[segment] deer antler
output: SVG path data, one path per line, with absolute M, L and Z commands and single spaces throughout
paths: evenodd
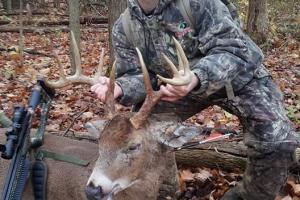
M 187 58 L 185 54 L 183 49 L 178 41 L 173 37 L 173 38 L 175 45 L 178 58 L 179 67 L 178 65 L 179 70 L 178 71 L 176 67 L 166 55 L 162 53 L 162 57 L 166 62 L 168 65 L 172 70 L 174 75 L 172 79 L 165 78 L 159 75 L 156 76 L 162 81 L 162 82 L 172 84 L 170 85 L 180 86 L 189 84 L 191 81 L 193 73 L 191 71 L 189 67 L 189 63 Z
M 116 61 L 114 61 L 110 74 L 110 79 L 108 89 L 106 96 L 105 102 L 106 102 L 105 112 L 108 116 L 109 119 L 112 119 L 115 113 L 115 101 L 114 97 L 115 79 Z
M 102 48 L 99 62 L 97 72 L 96 72 L 94 77 L 89 77 L 82 74 L 82 70 L 81 66 L 80 55 L 77 43 L 73 32 L 71 32 L 71 41 L 73 45 L 74 49 L 74 55 L 76 70 L 74 75 L 67 77 L 65 76 L 63 68 L 57 54 L 55 52 L 53 53 L 55 58 L 56 59 L 59 66 L 60 76 L 59 80 L 55 82 L 53 81 L 45 81 L 45 84 L 49 87 L 54 89 L 57 88 L 62 88 L 68 85 L 75 84 L 86 84 L 93 85 L 97 83 L 98 83 L 99 77 L 103 76 L 104 56 L 104 48 Z M 114 97 L 115 75 L 115 64 L 116 66 L 115 62 L 111 70 L 110 79 L 106 96 L 106 102 L 105 113 L 107 113 L 109 118 L 111 118 L 114 114 L 115 110 L 114 103 Z
M 162 95 L 161 91 L 153 91 L 148 71 L 145 64 L 140 50 L 136 48 L 143 74 L 144 80 L 145 89 L 147 94 L 144 102 L 138 113 L 136 113 L 132 118 L 131 116 L 130 120 L 133 126 L 137 129 L 144 123 L 152 109 L 160 99 Z M 165 59 L 167 63 L 174 73 L 174 77 L 172 79 L 168 79 L 161 76 L 157 75 L 160 80 L 166 83 L 173 85 L 186 85 L 190 83 L 192 79 L 192 73 L 189 68 L 189 64 L 186 56 L 179 42 L 173 37 L 178 57 L 179 67 L 179 72 L 176 68 L 175 65 L 171 62 L 169 58 L 163 54 L 163 58 Z
M 60 62 L 56 53 L 54 51 L 54 56 L 57 61 L 59 66 L 60 76 L 59 80 L 55 82 L 53 81 L 47 81 L 45 82 L 48 87 L 53 88 L 62 88 L 68 85 L 78 83 L 82 83 L 92 85 L 96 84 L 99 78 L 102 74 L 103 65 L 104 61 L 104 49 L 103 47 L 100 55 L 100 59 L 97 72 L 93 78 L 88 76 L 82 75 L 82 70 L 81 66 L 80 55 L 77 43 L 73 32 L 71 32 L 71 41 L 73 45 L 74 49 L 74 54 L 75 64 L 76 70 L 74 75 L 67 77 L 65 76 L 63 68 Z

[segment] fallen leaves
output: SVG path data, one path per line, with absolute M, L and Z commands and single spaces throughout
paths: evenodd
M 179 174 L 179 178 L 181 183 L 182 194 L 179 200 L 213 200 L 220 199 L 227 190 L 231 187 L 235 185 L 237 181 L 241 180 L 241 174 L 237 173 L 228 173 L 220 171 L 220 170 L 204 168 L 198 168 L 196 169 L 184 169 L 180 170 Z

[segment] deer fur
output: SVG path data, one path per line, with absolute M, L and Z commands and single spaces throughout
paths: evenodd
M 47 192 L 47 200 L 86 200 L 85 190 L 85 186 L 89 176 L 91 174 L 94 164 L 98 157 L 98 145 L 95 143 L 84 141 L 80 141 L 60 136 L 56 136 L 51 134 L 45 134 L 45 144 L 43 145 L 43 149 L 50 150 L 55 152 L 62 153 L 75 156 L 81 159 L 89 161 L 90 163 L 87 167 L 83 167 L 68 163 L 60 161 L 56 161 L 49 158 L 45 158 L 45 163 L 46 161 L 48 169 Z M 3 185 L 9 165 L 9 161 L 0 158 L 0 196 L 2 192 Z M 29 177 L 24 193 L 22 200 L 33 200 L 34 198 Z M 0 143 L 4 143 L 6 139 L 4 131 L 0 131 Z
M 124 189 L 116 194 L 113 199 L 118 200 L 152 200 L 159 199 L 159 190 L 164 182 L 168 188 L 163 189 L 164 194 L 161 196 L 174 196 L 178 186 L 176 174 L 177 171 L 174 154 L 167 145 L 168 135 L 171 137 L 178 123 L 179 119 L 171 114 L 151 115 L 141 129 L 135 129 L 129 122 L 132 113 L 118 114 L 111 120 L 107 121 L 103 129 L 103 121 L 97 123 L 97 130 L 100 134 L 98 144 L 86 141 L 80 141 L 60 136 L 49 134 L 45 134 L 45 142 L 42 148 L 60 153 L 71 155 L 90 162 L 87 167 L 83 167 L 60 161 L 56 161 L 49 158 L 45 158 L 48 168 L 47 193 L 47 199 L 52 200 L 64 200 L 68 199 L 77 200 L 86 200 L 85 187 L 91 183 L 98 185 L 106 184 L 101 177 L 103 174 L 114 183 L 119 182 Z M 0 189 L 2 190 L 8 168 L 9 162 L 0 158 Z M 29 177 L 23 196 L 22 200 L 33 200 L 33 193 Z M 136 150 L 126 153 L 132 144 L 141 144 Z M 0 134 L 0 143 L 4 143 L 6 138 L 3 131 Z M 112 189 L 110 185 L 107 185 L 108 189 Z M 105 199 L 106 197 L 98 199 Z
M 87 191 L 89 187 L 97 188 L 101 188 L 101 194 L 95 194 L 93 197 L 88 195 L 91 200 L 95 199 L 102 200 L 108 199 L 115 186 L 120 184 L 121 190 L 110 196 L 117 200 L 154 200 L 163 196 L 159 196 L 159 189 L 168 185 L 167 192 L 164 197 L 168 196 L 174 198 L 179 187 L 177 176 L 177 170 L 175 162 L 174 152 L 172 147 L 179 147 L 188 140 L 196 135 L 199 130 L 193 129 L 188 133 L 191 135 L 183 135 L 185 134 L 176 135 L 176 130 L 180 130 L 179 119 L 173 114 L 166 113 L 157 115 L 152 114 L 140 129 L 135 129 L 129 120 L 132 114 L 128 114 L 122 115 L 117 115 L 107 123 L 99 137 L 99 157 L 96 163 L 93 171 L 87 183 Z

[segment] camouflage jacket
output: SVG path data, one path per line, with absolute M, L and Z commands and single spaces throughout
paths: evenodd
M 256 70 L 263 67 L 262 64 L 263 55 L 261 51 L 251 39 L 243 33 L 233 20 L 226 6 L 220 0 L 190 0 L 190 3 L 195 24 L 193 29 L 186 23 L 178 8 L 176 6 L 174 0 L 160 0 L 159 4 L 151 15 L 146 16 L 141 9 L 135 0 L 128 0 L 128 7 L 136 28 L 134 36 L 135 44 L 141 51 L 148 69 L 152 78 L 153 84 L 155 84 L 155 75 L 158 74 L 167 77 L 173 76 L 164 66 L 165 65 L 161 59 L 161 52 L 165 53 L 176 65 L 177 59 L 171 38 L 174 36 L 180 41 L 189 59 L 191 69 L 196 74 L 200 81 L 200 87 L 191 92 L 197 95 L 208 96 L 222 89 L 226 83 L 231 82 L 235 92 L 239 90 L 252 79 Z M 117 61 L 117 82 L 123 90 L 123 96 L 119 98 L 120 103 L 127 105 L 136 104 L 144 100 L 145 93 L 141 71 L 135 47 L 131 45 L 126 36 L 122 24 L 122 14 L 114 25 L 112 39 Z

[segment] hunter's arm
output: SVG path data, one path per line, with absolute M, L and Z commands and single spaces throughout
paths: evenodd
M 120 17 L 116 22 L 113 28 L 112 35 L 112 41 L 117 62 L 116 65 L 117 72 L 117 76 L 116 83 L 121 87 L 123 94 L 119 99 L 119 103 L 126 105 L 132 104 L 136 104 L 142 101 L 145 97 L 145 93 L 143 80 L 143 76 L 140 69 L 139 64 L 134 47 L 130 46 L 123 29 L 122 21 Z
M 193 72 L 197 75 L 202 86 L 195 92 L 200 94 L 203 93 L 209 95 L 224 87 L 227 82 L 232 82 L 235 89 L 249 81 L 253 76 L 254 71 L 258 65 L 261 65 L 263 55 L 260 49 L 238 28 L 231 17 L 227 7 L 218 0 L 190 0 L 193 16 L 195 19 L 196 27 L 196 31 L 198 34 L 199 47 L 200 52 L 206 56 L 199 60 L 193 68 Z

